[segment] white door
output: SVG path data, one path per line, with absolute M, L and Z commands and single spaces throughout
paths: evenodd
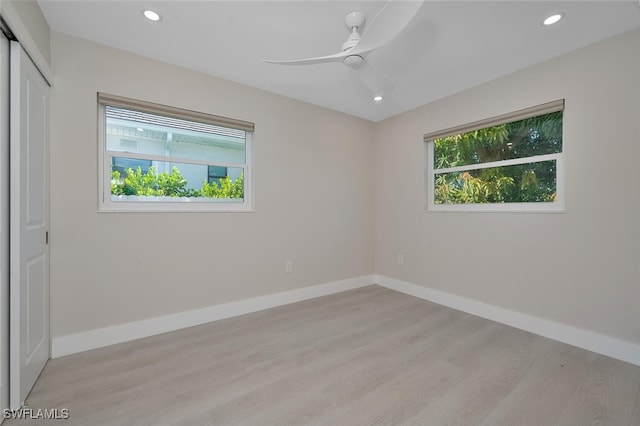
M 48 177 L 48 120 L 49 86 L 17 42 L 11 42 L 10 51 L 10 226 L 10 407 L 16 409 L 23 405 L 26 398 L 50 356 L 49 325 L 49 262 L 48 239 L 49 204 Z
M 0 30 L 0 408 L 5 409 L 9 407 L 9 271 L 9 41 Z

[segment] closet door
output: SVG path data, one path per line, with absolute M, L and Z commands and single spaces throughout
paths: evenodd
M 5 409 L 9 407 L 9 104 L 9 41 L 0 30 L 0 408 Z
M 49 214 L 48 157 L 48 128 L 49 88 L 47 83 L 18 43 L 11 41 L 10 51 L 10 220 L 10 407 L 16 409 L 22 405 L 50 356 L 49 321 L 49 261 L 48 238 Z

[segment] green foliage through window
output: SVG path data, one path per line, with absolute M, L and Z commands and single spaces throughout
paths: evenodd
M 554 202 L 557 196 L 557 154 L 562 153 L 562 111 L 547 114 L 437 139 L 433 141 L 433 187 L 435 204 L 464 204 Z
M 139 166 L 134 170 L 130 168 L 126 169 L 124 178 L 117 169 L 111 172 L 111 195 L 120 195 L 186 197 L 196 197 L 242 199 L 244 195 L 244 179 L 243 174 L 234 180 L 227 176 L 211 183 L 204 181 L 201 189 L 186 188 L 187 182 L 175 165 L 170 172 L 157 173 L 152 165 L 146 173 Z

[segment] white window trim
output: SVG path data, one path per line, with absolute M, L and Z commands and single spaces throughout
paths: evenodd
M 210 199 L 197 201 L 193 198 L 178 198 L 174 201 L 157 201 L 139 202 L 131 201 L 123 202 L 113 201 L 111 197 L 111 178 L 105 174 L 111 170 L 110 159 L 111 155 L 163 161 L 167 161 L 167 157 L 160 157 L 115 151 L 109 151 L 105 150 L 106 126 L 106 112 L 105 103 L 98 103 L 98 212 L 105 212 L 238 212 L 255 212 L 254 206 L 253 183 L 253 133 L 246 130 L 245 149 L 245 156 L 246 162 L 241 164 L 220 162 L 211 165 L 217 165 L 243 169 L 244 177 L 244 197 L 242 201 L 232 201 L 224 199 Z M 171 160 L 176 162 L 194 164 L 204 164 L 200 162 L 186 159 L 172 158 Z
M 426 162 L 425 173 L 426 199 L 425 212 L 509 212 L 532 213 L 563 213 L 565 209 L 564 180 L 564 160 L 565 146 L 563 142 L 562 153 L 550 154 L 478 164 L 474 164 L 440 169 L 434 169 L 434 140 L 428 140 L 424 142 L 426 147 Z M 455 172 L 530 163 L 546 161 L 556 160 L 556 200 L 552 202 L 516 203 L 435 204 L 435 175 L 440 173 Z

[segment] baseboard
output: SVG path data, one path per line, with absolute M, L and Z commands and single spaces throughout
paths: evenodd
M 138 321 L 52 338 L 52 359 L 68 355 L 206 323 L 336 293 L 366 286 L 375 283 L 384 287 L 530 332 L 640 366 L 640 345 L 630 342 L 518 312 L 388 277 L 379 275 L 369 275 L 234 302 Z
M 342 280 L 254 298 L 153 318 L 53 338 L 51 352 L 54 358 L 103 347 L 210 322 L 259 311 L 270 308 L 297 302 L 366 286 L 374 284 L 374 275 L 368 275 L 350 279 Z
M 640 365 L 640 345 L 586 330 L 540 318 L 444 292 L 380 275 L 374 275 L 374 282 L 381 286 L 449 307 L 481 317 L 498 322 L 555 340 L 588 350 L 636 365 Z

